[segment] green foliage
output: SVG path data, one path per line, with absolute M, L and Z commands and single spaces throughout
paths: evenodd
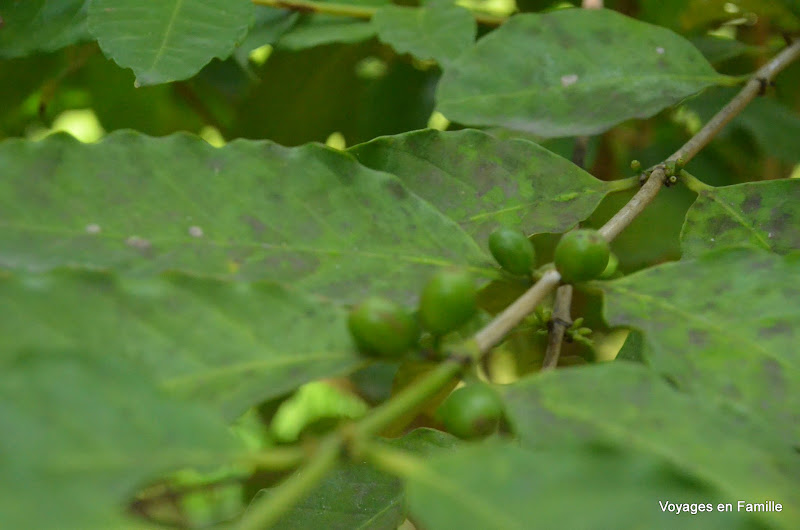
M 800 331 L 800 213 L 800 114 L 800 44 L 800 2 L 758 0 L 607 0 L 605 10 L 575 9 L 576 3 L 530 0 L 516 2 L 251 0 L 0 0 L 0 528 L 406 528 L 786 528 L 800 526 Z M 651 204 L 657 181 L 640 188 L 641 168 L 664 168 L 672 178 Z M 602 278 L 576 289 L 558 286 L 554 265 L 566 283 Z M 722 109 L 725 129 L 700 128 Z M 780 503 L 781 509 L 748 510 L 738 503 Z

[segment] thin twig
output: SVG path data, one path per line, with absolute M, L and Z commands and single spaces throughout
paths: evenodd
M 544 359 L 542 365 L 542 371 L 553 369 L 557 366 L 563 340 L 566 331 L 571 324 L 570 308 L 572 297 L 572 285 L 562 285 L 557 289 L 553 308 L 552 317 L 548 329 L 548 343 Z
M 303 0 L 251 0 L 255 5 L 292 10 L 303 13 L 314 13 L 348 17 L 368 20 L 372 18 L 379 7 L 360 6 L 348 4 L 341 4 Z M 508 17 L 495 16 L 481 13 L 473 12 L 473 16 L 478 23 L 488 26 L 498 26 L 504 23 Z
M 667 159 L 674 162 L 681 158 L 686 162 L 690 160 L 712 140 L 732 118 L 739 114 L 744 107 L 758 95 L 761 91 L 776 75 L 793 61 L 800 57 L 800 39 L 780 52 L 771 60 L 756 72 L 738 94 L 722 109 L 712 118 L 687 142 L 671 156 Z

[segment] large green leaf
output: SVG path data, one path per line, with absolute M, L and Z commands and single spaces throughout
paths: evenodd
M 103 52 L 122 66 L 133 69 L 138 87 L 189 78 L 194 75 L 213 58 L 226 58 L 232 53 L 236 45 L 244 39 L 251 21 L 254 6 L 250 0 L 160 0 L 156 2 L 142 2 L 138 0 L 92 0 L 89 10 L 89 29 L 98 40 Z
M 800 249 L 800 211 L 797 206 L 800 201 L 800 179 L 783 180 L 749 183 L 706 190 L 700 192 L 696 201 L 688 212 L 681 233 L 681 244 L 684 257 L 694 257 L 714 248 L 749 245 L 781 254 Z
M 524 14 L 513 17 L 446 68 L 437 92 L 438 109 L 452 120 L 467 124 L 500 126 L 548 137 L 568 136 L 601 132 L 627 119 L 647 117 L 710 85 L 729 83 L 729 78 L 716 73 L 699 51 L 682 38 L 668 30 L 637 21 L 611 11 L 566 9 L 546 14 Z
M 404 493 L 403 485 L 398 478 L 378 470 L 366 463 L 347 463 L 339 466 L 332 472 L 304 499 L 285 514 L 274 528 L 279 529 L 374 530 L 396 530 L 405 518 Z M 391 445 L 416 454 L 427 455 L 440 451 L 453 450 L 458 440 L 446 433 L 429 429 L 418 429 L 402 437 L 391 441 Z M 272 490 L 262 490 L 257 498 L 270 494 Z
M 0 0 L 0 57 L 18 57 L 32 54 L 38 51 L 52 51 L 89 39 L 86 21 L 87 0 Z
M 679 388 L 705 399 L 743 412 L 796 442 L 800 434 L 800 355 L 797 346 L 800 336 L 797 323 L 800 318 L 800 289 L 796 280 L 800 275 L 800 260 L 796 254 L 784 257 L 745 249 L 729 249 L 706 254 L 699 258 L 658 266 L 615 281 L 597 284 L 605 293 L 605 315 L 610 325 L 625 325 L 641 330 L 644 336 L 646 361 L 655 369 L 669 377 Z
M 337 305 L 268 283 L 247 283 L 195 278 L 178 274 L 146 279 L 116 277 L 105 273 L 59 271 L 46 275 L 28 275 L 0 280 L 0 336 L 4 337 L 0 355 L 0 363 L 26 350 L 47 348 L 76 349 L 100 356 L 120 357 L 141 364 L 165 390 L 217 407 L 229 418 L 235 417 L 249 407 L 269 398 L 281 395 L 308 381 L 341 373 L 362 363 L 347 332 L 345 311 Z
M 452 221 L 405 188 L 397 178 L 362 167 L 349 155 L 316 144 L 287 149 L 269 142 L 235 141 L 217 150 L 195 136 L 179 135 L 156 139 L 129 132 L 118 132 L 95 144 L 82 144 L 66 136 L 51 137 L 39 143 L 12 139 L 0 144 L 0 163 L 6 175 L 0 182 L 0 268 L 41 271 L 68 264 L 107 268 L 141 275 L 174 269 L 245 279 L 267 279 L 351 302 L 368 293 L 384 292 L 409 301 L 415 300 L 423 277 L 437 266 L 489 264 L 485 253 Z
M 723 409 L 711 407 L 677 391 L 662 379 L 640 365 L 629 363 L 609 363 L 535 375 L 501 388 L 506 400 L 508 416 L 523 445 L 531 449 L 566 446 L 598 440 L 610 442 L 624 450 L 632 448 L 667 460 L 696 480 L 709 484 L 729 499 L 773 499 L 783 504 L 782 513 L 760 513 L 766 522 L 787 523 L 789 518 L 800 522 L 800 464 L 792 448 L 776 440 L 756 422 L 750 422 Z
M 240 450 L 223 422 L 199 408 L 165 396 L 135 365 L 115 355 L 97 356 L 56 348 L 50 350 L 29 349 L 1 359 L 0 394 L 0 513 L 0 527 L 12 529 L 77 528 L 85 529 L 136 528 L 133 522 L 124 520 L 124 506 L 137 489 L 165 472 L 189 466 L 218 466 L 227 462 Z M 4 308 L 4 319 L 10 313 Z
M 446 0 L 429 2 L 425 7 L 409 7 L 389 5 L 378 10 L 372 19 L 372 23 L 376 28 L 379 39 L 388 44 L 400 53 L 410 53 L 421 59 L 433 59 L 442 65 L 447 65 L 472 45 L 477 28 L 476 21 L 469 11 Z
M 371 168 L 395 174 L 416 194 L 424 198 L 457 222 L 478 241 L 484 242 L 491 231 L 500 224 L 521 227 L 526 233 L 563 232 L 588 216 L 611 188 L 609 184 L 596 179 L 575 165 L 532 142 L 521 140 L 499 140 L 483 132 L 472 130 L 449 132 L 425 130 L 379 139 L 349 149 L 361 163 Z
M 634 450 L 619 451 L 612 448 L 588 446 L 581 450 L 570 447 L 528 451 L 511 444 L 490 444 L 465 447 L 408 467 L 403 473 L 407 480 L 407 499 L 412 520 L 431 530 L 447 529 L 476 530 L 495 528 L 506 530 L 526 530 L 532 528 L 630 529 L 639 528 L 659 529 L 690 528 L 751 528 L 744 523 L 753 522 L 745 514 L 717 512 L 716 505 L 723 501 L 736 503 L 736 499 L 723 499 L 714 491 L 654 457 Z M 677 515 L 666 510 L 668 504 L 712 504 L 714 512 Z

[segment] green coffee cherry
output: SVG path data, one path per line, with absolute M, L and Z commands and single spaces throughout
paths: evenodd
M 512 274 L 521 275 L 529 274 L 533 266 L 535 258 L 535 252 L 533 247 L 529 240 L 519 231 L 508 228 L 499 228 L 490 234 L 488 241 L 490 252 L 501 267 Z
M 378 357 L 397 357 L 412 348 L 417 342 L 420 332 L 416 321 L 404 308 L 394 302 L 381 297 L 374 296 L 366 299 L 351 310 L 348 320 L 349 330 L 355 341 L 364 354 Z
M 471 439 L 482 438 L 491 434 L 496 430 L 503 413 L 503 404 L 496 392 L 489 385 L 482 383 L 474 383 L 455 390 L 442 404 L 437 411 L 437 416 L 443 424 L 447 431 L 463 439 Z
M 608 242 L 596 230 L 582 229 L 570 232 L 564 235 L 556 246 L 554 261 L 557 269 L 564 283 L 575 283 L 594 279 L 601 275 L 608 264 L 610 252 Z
M 420 299 L 419 316 L 422 326 L 435 335 L 443 335 L 458 328 L 465 323 L 475 314 L 477 306 L 477 295 L 472 276 L 468 272 L 450 269 L 438 272 L 431 278 L 424 288 Z
M 640 161 L 636 160 L 632 160 L 630 164 L 631 169 L 636 172 L 640 171 L 642 166 L 641 165 Z

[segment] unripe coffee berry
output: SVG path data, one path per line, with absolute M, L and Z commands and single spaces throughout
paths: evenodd
M 534 264 L 535 256 L 535 252 L 533 247 L 529 240 L 519 231 L 508 228 L 499 228 L 490 234 L 488 242 L 490 251 L 495 259 L 502 268 L 513 274 L 520 275 L 529 274 Z
M 419 313 L 420 321 L 423 327 L 435 335 L 443 335 L 458 328 L 465 323 L 475 314 L 477 307 L 477 294 L 472 275 L 465 271 L 449 269 L 437 272 L 429 281 L 423 289 L 420 300 Z
M 416 344 L 419 337 L 419 328 L 414 318 L 400 305 L 381 297 L 374 296 L 366 299 L 351 310 L 348 320 L 348 326 L 352 336 L 363 353 L 378 357 L 396 357 L 406 352 Z
M 597 230 L 581 229 L 566 233 L 557 244 L 554 259 L 555 265 L 564 283 L 576 283 L 591 280 L 600 276 L 608 264 L 610 249 L 607 241 Z

